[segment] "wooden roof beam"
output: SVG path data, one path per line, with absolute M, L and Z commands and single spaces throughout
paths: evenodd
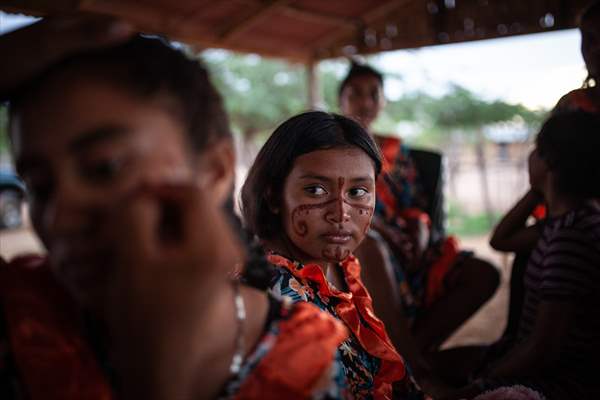
M 287 5 L 282 8 L 283 13 L 291 17 L 308 22 L 312 22 L 321 23 L 339 26 L 344 26 L 348 28 L 352 28 L 355 27 L 361 23 L 361 18 L 350 18 L 321 13 L 303 8 L 296 5 Z
M 414 0 L 390 0 L 374 8 L 367 13 L 363 15 L 360 21 L 365 27 L 370 24 L 384 17 L 390 13 Z M 318 50 L 323 49 L 327 49 L 336 44 L 341 40 L 351 35 L 355 34 L 359 25 L 355 25 L 351 28 L 347 26 L 341 27 L 333 33 L 324 35 L 324 36 L 314 41 L 318 46 Z
M 267 2 L 254 14 L 240 21 L 233 24 L 221 32 L 218 38 L 224 42 L 231 41 L 238 37 L 250 28 L 267 16 L 273 10 L 282 7 L 292 0 L 272 0 Z

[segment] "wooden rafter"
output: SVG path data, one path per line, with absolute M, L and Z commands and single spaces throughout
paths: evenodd
M 287 5 L 282 8 L 282 13 L 296 19 L 308 22 L 312 22 L 328 24 L 338 26 L 345 26 L 349 28 L 353 28 L 362 21 L 358 18 L 350 18 L 321 13 L 294 5 Z
M 272 0 L 265 3 L 257 12 L 241 21 L 234 23 L 225 29 L 220 33 L 219 38 L 224 42 L 230 42 L 233 40 L 267 16 L 273 10 L 282 7 L 292 0 Z
M 0 9 L 10 12 L 20 12 L 37 16 L 86 12 L 110 14 L 130 21 L 141 31 L 165 35 L 179 41 L 195 45 L 199 48 L 224 48 L 235 51 L 248 52 L 306 63 L 322 58 L 344 55 L 344 46 L 350 45 L 363 54 L 380 51 L 483 39 L 576 27 L 575 16 L 590 0 L 528 0 L 525 6 L 523 0 L 506 0 L 502 2 L 490 2 L 487 10 L 477 1 L 457 1 L 456 10 L 445 13 L 428 11 L 423 0 L 319 0 L 328 3 L 323 12 L 318 11 L 318 3 L 313 0 L 189 0 L 180 2 L 168 0 L 0 0 Z M 379 34 L 393 22 L 398 24 L 397 32 L 387 35 L 387 41 L 369 39 L 367 44 L 363 36 L 369 29 Z M 553 13 L 556 22 L 550 27 L 542 26 L 539 21 L 547 11 Z M 445 5 L 444 0 L 431 0 L 429 4 L 437 4 L 441 12 Z M 466 19 L 474 21 L 474 30 L 465 30 Z M 492 12 L 495 7 L 501 7 L 502 13 Z
M 390 13 L 405 5 L 412 0 L 391 0 L 384 3 L 364 14 L 360 20 L 363 26 L 366 26 L 384 17 Z M 318 45 L 320 49 L 326 49 L 336 44 L 341 40 L 356 33 L 357 27 L 356 25 L 352 28 L 345 26 L 341 27 L 332 33 L 329 33 L 314 41 L 319 44 Z

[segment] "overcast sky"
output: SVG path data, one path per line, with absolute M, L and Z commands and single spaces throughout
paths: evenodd
M 531 108 L 551 108 L 562 95 L 572 89 L 579 87 L 586 76 L 586 71 L 580 52 L 580 33 L 576 30 L 561 31 L 466 43 L 422 48 L 417 50 L 397 51 L 382 54 L 375 62 L 381 69 L 401 76 L 402 80 L 389 79 L 386 86 L 386 94 L 392 98 L 402 95 L 404 91 L 421 90 L 434 94 L 442 93 L 450 83 L 460 84 L 488 99 L 500 98 L 513 103 L 521 103 Z

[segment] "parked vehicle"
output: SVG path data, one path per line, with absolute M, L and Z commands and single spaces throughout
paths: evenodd
M 11 171 L 0 171 L 0 229 L 11 229 L 19 227 L 23 224 L 23 203 L 25 199 L 25 184 Z

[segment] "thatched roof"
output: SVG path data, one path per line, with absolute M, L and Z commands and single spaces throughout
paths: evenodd
M 174 39 L 195 45 L 200 48 L 221 48 L 289 59 L 295 61 L 307 61 L 359 53 L 371 53 L 390 50 L 501 37 L 571 28 L 576 27 L 577 16 L 590 0 L 303 0 L 20 0 L 0 0 L 0 9 L 10 12 L 20 12 L 32 15 L 45 15 L 69 12 L 93 12 L 117 15 L 133 22 L 142 29 L 149 32 L 165 34 Z

